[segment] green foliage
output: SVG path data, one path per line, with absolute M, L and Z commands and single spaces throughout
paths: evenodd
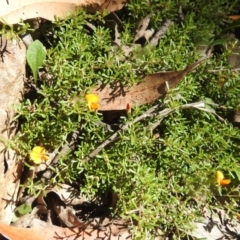
M 14 215 L 12 221 L 12 222 L 16 222 L 19 218 L 19 217 L 27 214 L 32 211 L 32 207 L 28 204 L 24 203 L 25 204 L 22 204 L 15 209 Z
M 46 50 L 42 43 L 38 40 L 36 40 L 30 44 L 27 50 L 26 57 L 27 57 L 27 61 L 33 73 L 34 80 L 37 81 L 37 78 L 38 68 L 41 67 L 45 59 L 46 55 Z
M 24 215 L 28 213 L 32 210 L 30 205 L 26 204 L 24 204 L 20 205 L 20 206 L 16 208 L 17 212 L 21 215 Z
M 239 89 L 240 85 L 239 75 L 229 70 L 212 72 L 207 70 L 228 69 L 226 54 L 210 59 L 188 75 L 176 88 L 171 90 L 162 102 L 162 108 L 171 108 L 177 110 L 162 120 L 158 115 L 133 124 L 134 119 L 144 113 L 151 105 L 143 106 L 133 109 L 129 117 L 120 120 L 129 126 L 125 131 L 120 133 L 117 141 L 104 149 L 91 160 L 84 162 L 85 158 L 104 141 L 114 133 L 101 124 L 103 114 L 88 111 L 84 96 L 99 81 L 109 84 L 118 79 L 126 86 L 141 81 L 143 75 L 152 72 L 182 69 L 199 58 L 197 46 L 201 36 L 207 36 L 207 40 L 211 42 L 211 38 L 218 38 L 222 30 L 221 25 L 227 14 L 233 13 L 238 1 L 198 1 L 173 1 L 133 1 L 123 10 L 118 13 L 125 29 L 121 32 L 122 44 L 131 44 L 135 22 L 152 12 L 151 23 L 153 27 L 159 27 L 165 18 L 171 18 L 175 23 L 161 40 L 158 46 L 136 47 L 131 56 L 123 60 L 121 47 L 116 50 L 111 44 L 111 31 L 103 26 L 104 16 L 99 13 L 92 15 L 80 10 L 72 17 L 65 21 L 56 21 L 53 30 L 53 42 L 47 52 L 47 57 L 44 66 L 52 78 L 37 82 L 36 98 L 24 100 L 16 109 L 17 115 L 22 121 L 20 132 L 15 138 L 16 148 L 25 158 L 33 146 L 41 144 L 55 149 L 67 140 L 69 134 L 79 128 L 80 134 L 76 149 L 59 160 L 59 168 L 55 170 L 56 176 L 50 180 L 49 184 L 60 182 L 77 183 L 82 192 L 91 197 L 100 193 L 115 192 L 118 196 L 117 206 L 112 212 L 133 221 L 132 231 L 135 239 L 150 239 L 162 232 L 179 239 L 188 232 L 192 222 L 201 215 L 201 204 L 213 209 L 218 203 L 212 199 L 220 192 L 213 180 L 213 176 L 217 169 L 223 171 L 225 176 L 231 178 L 233 188 L 237 186 L 239 181 L 239 150 L 240 130 L 231 123 L 228 113 L 240 107 Z M 212 114 L 198 109 L 186 109 L 178 110 L 183 104 L 206 100 L 217 104 L 214 109 L 218 115 L 225 119 L 225 124 Z M 87 21 L 96 24 L 96 30 L 91 33 L 85 29 Z M 40 182 L 28 183 L 28 188 L 32 191 L 42 187 Z M 186 18 L 178 23 L 179 5 Z M 237 211 L 232 204 L 228 211 L 234 215 Z M 231 190 L 225 189 L 223 194 L 230 196 Z M 72 100 L 76 95 L 80 98 L 76 104 Z M 158 128 L 150 128 L 156 124 Z M 197 203 L 193 205 L 193 198 Z
M 18 36 L 26 33 L 27 32 L 33 30 L 30 27 L 30 25 L 28 23 L 22 22 L 19 23 L 14 25 L 10 24 L 7 24 L 3 19 L 1 19 L 0 28 L 0 35 L 3 35 L 5 39 L 6 38 L 10 38 L 10 39 L 14 38 L 18 38 Z

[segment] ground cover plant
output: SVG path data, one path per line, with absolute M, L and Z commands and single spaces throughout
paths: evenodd
M 66 183 L 78 190 L 88 199 L 104 207 L 91 215 L 106 215 L 127 220 L 133 239 L 153 239 L 158 236 L 180 239 L 189 235 L 195 221 L 203 216 L 203 208 L 213 212 L 222 209 L 236 220 L 239 214 L 238 197 L 238 188 L 240 179 L 239 152 L 240 130 L 231 117 L 240 108 L 240 78 L 238 72 L 230 67 L 226 59 L 233 51 L 236 41 L 228 38 L 227 34 L 235 31 L 228 16 L 235 14 L 240 6 L 240 1 L 216 1 L 210 3 L 206 1 L 167 1 L 141 1 L 130 1 L 126 7 L 116 13 L 119 19 L 117 31 L 107 25 L 107 13 L 90 14 L 81 9 L 64 21 L 46 22 L 40 27 L 41 40 L 46 48 L 46 58 L 39 70 L 38 79 L 29 77 L 26 82 L 25 98 L 20 105 L 15 106 L 16 116 L 15 120 L 20 122 L 18 133 L 10 144 L 26 162 L 26 170 L 34 165 L 34 157 L 29 158 L 29 154 L 35 146 L 42 146 L 36 150 L 49 159 L 58 151 L 58 161 L 48 167 L 51 171 L 51 176 L 43 180 L 44 171 L 38 171 L 36 175 L 23 183 L 24 195 L 37 195 L 51 186 Z M 121 112 L 92 110 L 85 98 L 99 82 L 110 85 L 117 81 L 126 86 L 133 86 L 141 81 L 147 74 L 165 71 L 181 70 L 201 58 L 199 48 L 202 44 L 208 47 L 214 54 L 186 76 L 177 87 L 168 90 L 168 94 L 155 102 L 128 108 Z M 159 29 L 166 20 L 171 21 L 161 39 L 154 45 L 147 38 L 137 39 L 133 45 L 136 23 L 149 14 L 148 30 Z M 126 53 L 125 46 L 131 47 L 130 55 Z M 110 138 L 105 147 L 100 145 Z M 68 146 L 67 150 L 61 152 L 63 146 Z M 33 73 L 28 67 L 29 76 Z M 224 196 L 225 204 L 221 201 Z M 100 150 L 95 154 L 96 149 Z

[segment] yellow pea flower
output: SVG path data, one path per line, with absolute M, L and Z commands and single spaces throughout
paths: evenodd
M 215 174 L 215 176 L 217 184 L 222 185 L 220 186 L 225 186 L 229 184 L 230 184 L 231 180 L 229 179 L 224 179 L 224 176 L 222 172 L 221 171 L 217 171 Z
M 88 104 L 88 106 L 91 111 L 95 111 L 98 110 L 99 106 L 100 107 L 99 103 L 98 103 L 100 99 L 99 98 L 96 94 L 87 94 L 85 97 L 86 100 Z
M 40 146 L 36 146 L 31 150 L 30 155 L 30 159 L 36 164 L 41 164 L 42 161 L 47 161 L 49 158 L 46 153 L 46 149 L 44 147 Z

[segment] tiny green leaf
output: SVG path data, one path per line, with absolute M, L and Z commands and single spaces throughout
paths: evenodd
M 210 103 L 210 105 L 214 103 L 212 99 L 211 98 L 207 98 L 206 96 L 205 101 L 205 103 L 209 105 Z
M 19 206 L 16 208 L 16 212 L 20 215 L 24 215 L 28 213 L 32 210 L 30 205 L 25 203 L 26 204 L 23 204 Z
M 37 79 L 37 72 L 39 67 L 41 67 L 46 56 L 46 50 L 42 43 L 38 40 L 35 40 L 37 41 L 32 42 L 29 47 L 27 51 L 27 53 L 26 58 L 27 56 L 27 61 L 33 73 L 34 80 L 36 81 Z
M 13 223 L 17 221 L 19 218 L 16 214 L 17 213 L 13 213 L 12 221 Z

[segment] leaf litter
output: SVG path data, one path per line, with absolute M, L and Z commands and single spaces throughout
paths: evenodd
M 20 20 L 24 20 L 34 18 L 39 18 L 39 17 L 53 21 L 55 20 L 55 15 L 59 18 L 64 19 L 68 15 L 75 11 L 78 7 L 85 7 L 89 11 L 94 13 L 98 11 L 102 11 L 107 10 L 105 11 L 112 12 L 121 9 L 127 2 L 120 0 L 109 1 L 101 0 L 93 0 L 89 1 L 85 0 L 78 1 L 80 0 L 40 0 L 42 1 L 34 0 L 14 0 L 12 1 L 1 1 L 0 6 L 0 22 L 3 21 L 9 23 L 7 24 L 12 24 L 20 22 Z
M 112 86 L 106 85 L 101 84 L 95 88 L 90 91 L 99 96 L 100 100 L 99 103 L 100 105 L 98 109 L 102 111 L 117 110 L 122 110 L 127 109 L 128 104 L 132 107 L 134 107 L 153 102 L 167 94 L 168 90 L 174 88 L 186 75 L 189 72 L 205 60 L 211 56 L 207 56 L 192 64 L 180 71 L 174 71 L 162 72 L 150 74 L 145 77 L 141 83 L 135 85 L 130 88 L 126 88 L 119 82 L 118 82 Z

